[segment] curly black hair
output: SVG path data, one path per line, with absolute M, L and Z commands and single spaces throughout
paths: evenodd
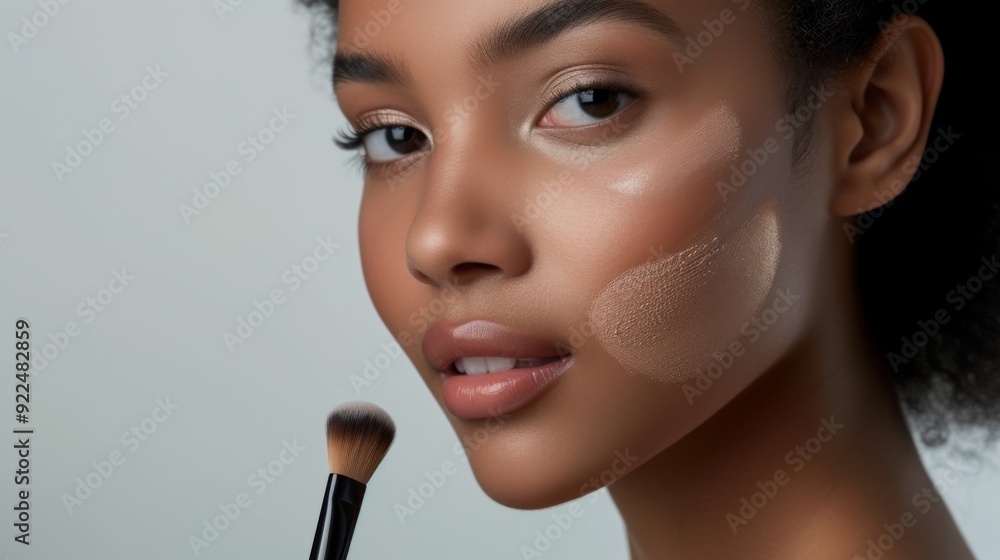
M 845 224 L 845 237 L 857 246 L 860 294 L 869 337 L 885 358 L 911 425 L 925 445 L 934 449 L 948 442 L 953 429 L 978 434 L 989 444 L 997 442 L 1000 428 L 1000 271 L 996 271 L 1000 237 L 1000 174 L 990 154 L 1000 154 L 995 126 L 997 110 L 991 89 L 983 86 L 982 72 L 996 64 L 972 62 L 975 56 L 989 60 L 996 51 L 985 28 L 973 22 L 997 22 L 996 3 L 970 4 L 929 0 L 762 0 L 762 9 L 775 23 L 775 52 L 788 79 L 787 106 L 791 113 L 807 102 L 809 89 L 864 61 L 880 37 L 900 15 L 916 14 L 928 21 L 941 40 L 948 66 L 923 159 L 913 162 L 914 178 L 899 196 Z M 338 0 L 296 0 L 315 14 L 314 40 L 328 52 L 336 39 Z M 808 153 L 807 137 L 796 149 L 797 157 Z

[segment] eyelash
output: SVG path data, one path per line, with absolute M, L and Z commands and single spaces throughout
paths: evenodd
M 370 119 L 377 122 L 361 124 L 356 131 L 349 125 L 335 135 L 333 142 L 342 150 L 354 152 L 349 163 L 358 166 L 361 170 L 362 174 L 366 176 L 378 170 L 385 169 L 406 159 L 405 157 L 383 162 L 371 162 L 367 160 L 363 148 L 363 140 L 365 136 L 377 130 L 393 126 L 401 126 L 397 123 L 378 124 L 379 116 Z
M 407 160 L 406 156 L 392 160 L 381 162 L 372 162 L 367 160 L 363 148 L 365 136 L 378 130 L 396 126 L 407 126 L 396 123 L 384 123 L 370 122 L 361 124 L 356 130 L 349 125 L 344 129 L 338 132 L 333 141 L 342 150 L 355 152 L 350 162 L 359 166 L 362 172 L 366 176 L 376 171 L 383 170 Z M 627 94 L 637 101 L 642 95 L 637 88 L 615 80 L 597 78 L 583 81 L 564 89 L 555 91 L 546 95 L 544 102 L 546 114 L 557 103 L 569 97 L 593 89 L 608 90 Z M 375 116 L 370 121 L 378 121 L 379 117 Z M 606 120 L 614 119 L 613 115 Z

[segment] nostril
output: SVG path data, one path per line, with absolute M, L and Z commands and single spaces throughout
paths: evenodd
M 496 266 L 484 263 L 474 262 L 465 262 L 457 264 L 453 268 L 453 273 L 460 275 L 467 274 L 470 272 L 478 270 L 494 270 L 500 268 Z
M 485 263 L 475 262 L 463 262 L 452 266 L 452 272 L 453 282 L 459 285 L 497 272 L 502 270 L 498 266 Z

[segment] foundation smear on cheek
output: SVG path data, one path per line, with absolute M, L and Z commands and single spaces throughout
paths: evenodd
M 740 327 L 761 307 L 771 290 L 777 270 L 780 242 L 776 216 L 769 208 L 763 210 L 727 237 L 711 236 L 680 252 L 629 269 L 610 282 L 597 296 L 590 309 L 590 321 L 595 337 L 622 366 L 655 382 L 667 384 L 682 382 L 692 378 L 713 359 L 713 352 L 722 352 L 732 343 L 740 340 Z

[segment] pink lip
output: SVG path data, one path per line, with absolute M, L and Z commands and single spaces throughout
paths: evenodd
M 485 320 L 476 320 L 460 324 L 436 323 L 426 332 L 422 342 L 422 351 L 431 365 L 444 374 L 443 391 L 444 404 L 453 415 L 467 420 L 482 419 L 516 411 L 532 402 L 557 381 L 572 364 L 572 355 L 566 355 L 552 342 L 530 336 L 503 325 Z M 462 357 L 510 357 L 518 359 L 560 357 L 558 360 L 537 366 L 518 368 L 501 372 L 472 375 L 459 374 L 453 367 L 454 361 Z

